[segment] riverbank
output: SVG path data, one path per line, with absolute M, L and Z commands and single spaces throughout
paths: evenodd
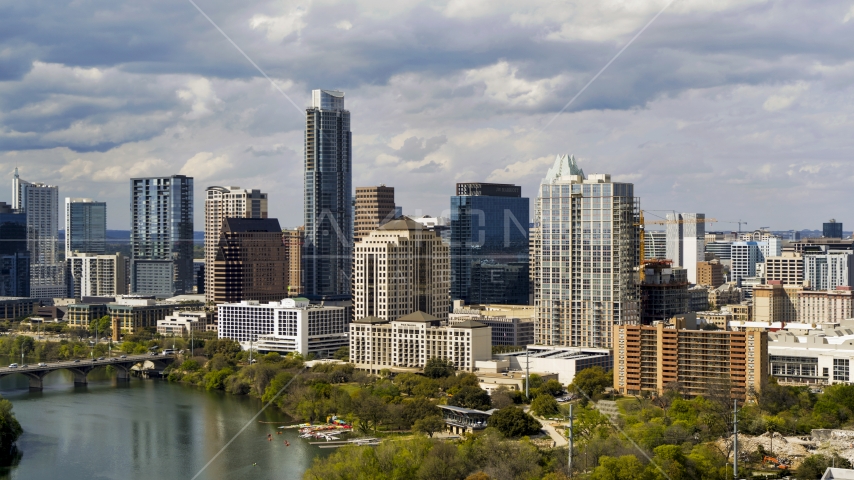
M 252 419 L 263 406 L 260 400 L 200 389 L 160 380 L 143 380 L 134 378 L 129 382 L 117 382 L 103 370 L 91 372 L 87 387 L 75 387 L 68 372 L 55 372 L 45 377 L 45 389 L 40 392 L 30 392 L 25 377 L 18 375 L 0 379 L 0 393 L 12 403 L 17 417 L 25 431 L 18 443 L 22 456 L 18 466 L 0 470 L 0 479 L 62 478 L 66 480 L 79 480 L 95 478 L 191 478 L 236 434 L 249 423 L 246 429 L 211 465 L 198 479 L 228 479 L 251 475 L 253 479 L 300 479 L 315 457 L 328 455 L 329 451 L 321 450 L 298 439 L 295 431 L 275 436 L 275 424 L 289 424 L 295 421 L 277 409 L 267 408 L 257 419 Z M 276 441 L 267 441 L 267 434 L 273 431 Z

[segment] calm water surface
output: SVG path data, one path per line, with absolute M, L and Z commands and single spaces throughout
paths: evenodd
M 70 480 L 113 479 L 191 479 L 261 408 L 260 401 L 173 384 L 163 381 L 132 378 L 130 382 L 119 383 L 102 368 L 90 372 L 88 386 L 74 387 L 70 372 L 58 371 L 45 376 L 43 392 L 29 392 L 27 379 L 22 375 L 13 375 L 0 379 L 0 393 L 13 403 L 15 413 L 25 432 L 17 443 L 23 455 L 17 466 L 0 470 L 0 479 L 55 479 Z M 271 407 L 247 427 L 197 479 L 300 479 L 315 457 L 328 455 L 333 449 L 319 449 L 298 438 L 296 429 L 284 429 L 282 435 L 276 435 L 276 426 L 294 423 L 291 419 Z M 273 432 L 273 441 L 268 441 L 266 435 Z

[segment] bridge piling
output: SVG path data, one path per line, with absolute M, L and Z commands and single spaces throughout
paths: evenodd
M 43 390 L 43 380 L 42 376 L 38 375 L 28 375 L 29 381 L 29 390 L 34 391 L 39 391 Z
M 72 369 L 74 380 L 74 386 L 84 386 L 88 384 L 87 377 L 88 371 L 84 371 L 76 369 Z

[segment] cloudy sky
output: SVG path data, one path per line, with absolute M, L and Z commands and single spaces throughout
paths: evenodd
M 409 214 L 442 214 L 457 181 L 509 182 L 523 185 L 523 193 L 531 197 L 556 154 L 572 153 L 587 173 L 611 173 L 616 179 L 634 182 L 644 209 L 698 211 L 721 220 L 747 220 L 749 227 L 815 228 L 832 216 L 853 228 L 854 136 L 854 1 L 675 0 L 560 116 L 556 114 L 667 4 L 668 0 L 599 1 L 497 0 L 403 1 L 263 1 L 193 0 L 276 84 L 269 82 L 189 0 L 98 0 L 6 2 L 0 2 L 0 168 L 10 183 L 0 201 L 10 201 L 12 171 L 18 165 L 23 179 L 59 184 L 61 196 L 88 196 L 109 202 L 109 228 L 128 229 L 128 177 L 185 174 L 196 178 L 196 230 L 202 230 L 202 197 L 206 185 L 233 185 L 270 192 L 270 213 L 288 227 L 302 224 L 303 114 L 313 88 L 344 90 L 354 133 L 354 186 L 385 184 L 396 187 L 397 202 Z M 720 223 L 710 228 L 735 229 L 737 225 Z

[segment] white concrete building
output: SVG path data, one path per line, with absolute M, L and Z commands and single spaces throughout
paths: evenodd
M 537 307 L 529 305 L 511 305 L 485 304 L 467 305 L 461 300 L 454 300 L 454 311 L 449 314 L 449 324 L 454 325 L 470 319 L 484 324 L 492 328 L 492 345 L 503 345 L 514 346 L 534 344 L 534 319 Z
M 129 259 L 119 253 L 112 255 L 101 255 L 75 252 L 66 259 L 68 286 L 68 296 L 77 299 L 84 297 L 113 297 L 128 293 L 128 275 Z
M 353 269 L 355 318 L 374 317 L 392 320 L 419 310 L 440 318 L 446 318 L 449 310 L 450 266 L 449 249 L 434 232 L 424 230 L 424 226 L 406 217 L 386 223 L 355 244 Z
M 205 235 L 204 242 L 205 264 L 205 293 L 207 302 L 213 302 L 214 288 L 214 266 L 222 225 L 224 218 L 267 218 L 268 214 L 267 194 L 257 190 L 245 190 L 235 186 L 224 187 L 218 186 L 211 186 L 206 189 L 205 208 Z
M 705 213 L 671 213 L 666 215 L 666 258 L 672 260 L 674 265 L 681 266 L 686 269 L 689 283 L 697 283 L 697 262 L 705 261 Z
M 508 370 L 525 372 L 528 367 L 533 372 L 556 373 L 560 382 L 565 385 L 572 382 L 576 373 L 588 367 L 599 366 L 607 371 L 613 368 L 613 355 L 610 349 L 562 347 L 535 345 L 528 345 L 526 351 L 495 355 L 496 361 L 508 361 Z
M 756 264 L 761 261 L 762 257 L 758 242 L 733 242 L 730 247 L 731 251 L 731 279 L 736 282 L 747 278 L 756 276 Z
M 457 369 L 470 372 L 474 371 L 476 362 L 491 360 L 491 328 L 479 322 L 468 320 L 452 325 L 445 326 L 440 318 L 418 311 L 391 321 L 374 317 L 364 317 L 350 324 L 350 361 L 358 368 L 374 371 L 389 368 L 403 368 L 422 369 L 430 358 L 438 358 L 451 361 Z
M 157 321 L 157 333 L 162 335 L 171 336 L 189 336 L 191 331 L 195 333 L 207 331 L 208 325 L 213 323 L 213 313 L 204 311 L 176 311 L 175 313 L 166 317 L 165 319 Z
M 57 250 L 59 219 L 58 204 L 58 186 L 28 182 L 20 179 L 16 167 L 13 179 L 13 208 L 26 212 L 27 232 L 27 248 L 30 254 L 30 298 L 61 298 L 66 296 L 65 271 L 65 263 L 57 261 Z
M 834 290 L 839 286 L 854 286 L 854 253 L 850 250 L 830 250 L 820 254 L 808 253 L 804 254 L 804 280 L 812 290 Z
M 310 304 L 306 298 L 289 298 L 281 301 L 264 304 L 254 301 L 218 305 L 218 337 L 236 339 L 244 349 L 252 348 L 261 352 L 277 352 L 281 353 L 296 352 L 305 355 L 312 353 L 320 357 L 327 357 L 348 343 L 347 337 L 348 327 L 345 307 Z
M 768 349 L 769 353 L 770 373 L 783 383 L 816 384 L 851 383 L 854 379 L 851 375 L 851 360 L 854 356 L 854 319 L 844 320 L 838 328 L 815 329 L 804 335 L 797 335 L 788 331 L 769 333 Z
M 539 187 L 535 219 L 540 228 L 537 250 L 540 260 L 535 264 L 536 342 L 544 345 L 609 348 L 612 342 L 611 330 L 614 324 L 639 322 L 639 288 L 635 282 L 640 232 L 636 226 L 639 214 L 639 200 L 635 197 L 633 183 L 613 182 L 609 173 L 586 175 L 570 155 L 557 156 Z

